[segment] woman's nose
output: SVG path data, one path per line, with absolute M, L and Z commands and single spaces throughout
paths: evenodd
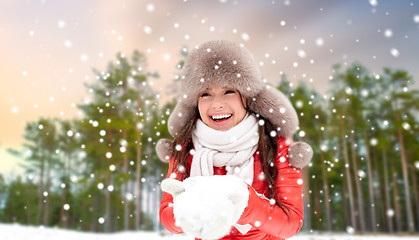
M 217 110 L 220 109 L 222 109 L 224 105 L 224 103 L 221 97 L 215 96 L 212 103 L 212 107 Z

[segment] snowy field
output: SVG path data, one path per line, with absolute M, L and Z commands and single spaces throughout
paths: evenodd
M 125 232 L 109 234 L 88 233 L 50 228 L 45 228 L 22 226 L 15 224 L 0 224 L 0 240 L 70 240 L 170 240 L 193 240 L 192 236 L 165 234 L 164 236 L 155 232 Z M 306 234 L 302 233 L 290 239 L 295 240 L 376 240 L 394 240 L 398 239 L 403 240 L 419 240 L 419 235 L 386 235 L 382 234 L 376 235 L 365 235 L 333 234 Z

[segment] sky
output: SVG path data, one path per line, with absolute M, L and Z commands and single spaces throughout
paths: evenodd
M 327 96 L 332 66 L 337 63 L 347 67 L 354 62 L 360 62 L 370 70 L 371 74 L 381 74 L 383 67 L 407 70 L 417 82 L 419 75 L 419 0 L 355 0 L 351 1 L 335 0 L 147 0 L 87 0 L 81 1 L 59 0 L 0 0 L 0 7 L 0 144 L 0 174 L 13 175 L 21 173 L 23 169 L 17 165 L 20 161 L 7 153 L 7 148 L 21 150 L 25 124 L 43 117 L 70 119 L 81 117 L 77 105 L 90 97 L 84 84 L 95 82 L 92 69 L 105 70 L 108 62 L 115 61 L 118 51 L 130 57 L 134 50 L 138 50 L 147 56 L 149 70 L 156 70 L 161 76 L 153 81 L 155 90 L 160 91 L 162 103 L 175 95 L 169 91 L 168 87 L 177 73 L 176 63 L 183 58 L 180 53 L 183 47 L 190 49 L 203 42 L 215 39 L 225 39 L 241 43 L 254 55 L 267 82 L 275 86 L 284 73 L 293 84 L 303 83 Z M 412 87 L 419 88 L 417 83 Z

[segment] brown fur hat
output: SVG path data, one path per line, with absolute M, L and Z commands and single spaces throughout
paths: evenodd
M 252 111 L 261 115 L 275 125 L 278 129 L 278 135 L 286 137 L 291 137 L 297 129 L 298 123 L 298 118 L 296 112 L 288 99 L 279 91 L 263 83 L 262 78 L 257 63 L 248 51 L 243 47 L 235 43 L 223 40 L 216 40 L 203 43 L 192 51 L 188 56 L 183 69 L 181 83 L 181 92 L 179 97 L 179 101 L 169 118 L 168 123 L 169 132 L 172 136 L 176 136 L 179 130 L 191 119 L 198 102 L 198 94 L 211 86 L 218 85 L 232 87 L 238 90 L 247 101 L 248 108 Z
M 178 133 L 193 117 L 198 101 L 198 94 L 211 86 L 218 85 L 232 87 L 238 90 L 247 102 L 248 109 L 257 114 L 259 114 L 270 121 L 273 125 L 277 127 L 277 136 L 292 137 L 298 127 L 298 119 L 297 114 L 291 103 L 284 94 L 272 87 L 262 82 L 262 77 L 258 65 L 250 53 L 242 46 L 236 43 L 224 40 L 215 40 L 203 43 L 191 51 L 187 58 L 182 72 L 181 85 L 181 91 L 179 95 L 178 102 L 168 120 L 168 128 L 171 135 L 175 137 Z M 158 155 L 162 160 L 167 161 L 168 154 L 173 150 L 167 148 L 170 144 L 170 140 L 165 139 L 158 142 L 156 147 Z M 307 156 L 304 152 L 304 158 L 299 160 L 297 165 L 302 166 L 301 162 L 305 164 L 311 159 L 311 155 L 306 161 Z M 299 144 L 299 150 L 303 144 L 305 149 L 312 149 L 305 143 Z

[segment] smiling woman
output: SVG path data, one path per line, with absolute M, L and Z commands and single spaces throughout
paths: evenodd
M 281 239 L 292 236 L 298 232 L 303 222 L 302 175 L 300 168 L 287 158 L 293 146 L 292 136 L 298 127 L 297 114 L 288 99 L 280 92 L 262 83 L 258 66 L 248 51 L 238 44 L 226 41 L 211 41 L 202 44 L 190 53 L 185 63 L 183 71 L 181 99 L 176 106 L 168 120 L 169 131 L 175 138 L 172 148 L 177 150 L 169 153 L 170 163 L 167 179 L 162 182 L 163 195 L 160 212 L 161 221 L 168 230 L 175 233 L 187 232 L 199 239 Z M 308 161 L 312 154 L 311 148 L 306 144 L 305 148 L 296 155 L 305 156 Z
M 232 89 L 228 87 L 215 86 L 210 88 L 199 94 L 198 104 L 198 108 L 201 120 L 208 126 L 216 130 L 224 131 L 228 130 L 242 121 L 246 114 L 246 107 L 245 100 L 240 94 L 238 90 Z

